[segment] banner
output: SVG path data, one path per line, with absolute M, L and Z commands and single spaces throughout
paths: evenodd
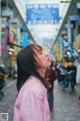
M 26 20 L 27 24 L 59 24 L 59 18 L 60 20 L 59 13 L 59 4 L 57 3 L 55 4 L 30 4 L 26 5 Z
M 77 52 L 74 48 L 72 44 L 69 43 L 68 39 L 64 39 L 63 42 L 64 51 L 66 52 L 70 52 L 70 53 L 74 60 L 75 59 L 78 57 L 78 53 Z

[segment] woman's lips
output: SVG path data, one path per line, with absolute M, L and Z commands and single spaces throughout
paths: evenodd
M 51 62 L 51 60 L 52 59 L 48 58 L 48 61 Z

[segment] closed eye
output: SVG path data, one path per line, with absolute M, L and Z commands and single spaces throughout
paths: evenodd
M 42 52 L 43 51 L 38 51 L 38 55 L 39 53 L 41 56 Z

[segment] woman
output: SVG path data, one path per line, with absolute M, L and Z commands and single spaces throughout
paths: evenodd
M 46 69 L 50 66 L 51 63 L 47 55 L 44 54 L 43 55 L 41 46 L 34 44 L 32 44 L 24 48 L 18 53 L 17 58 L 17 67 L 18 71 L 17 84 L 18 96 L 15 103 L 14 108 L 14 116 L 13 121 L 50 121 L 50 114 L 49 107 L 47 99 L 47 88 L 51 87 L 50 86 L 49 84 L 45 79 L 44 81 L 45 73 Z

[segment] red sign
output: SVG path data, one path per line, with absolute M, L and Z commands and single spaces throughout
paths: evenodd
M 6 54 L 7 50 L 7 45 L 6 41 L 2 41 L 4 42 L 1 42 L 1 48 L 2 54 Z

